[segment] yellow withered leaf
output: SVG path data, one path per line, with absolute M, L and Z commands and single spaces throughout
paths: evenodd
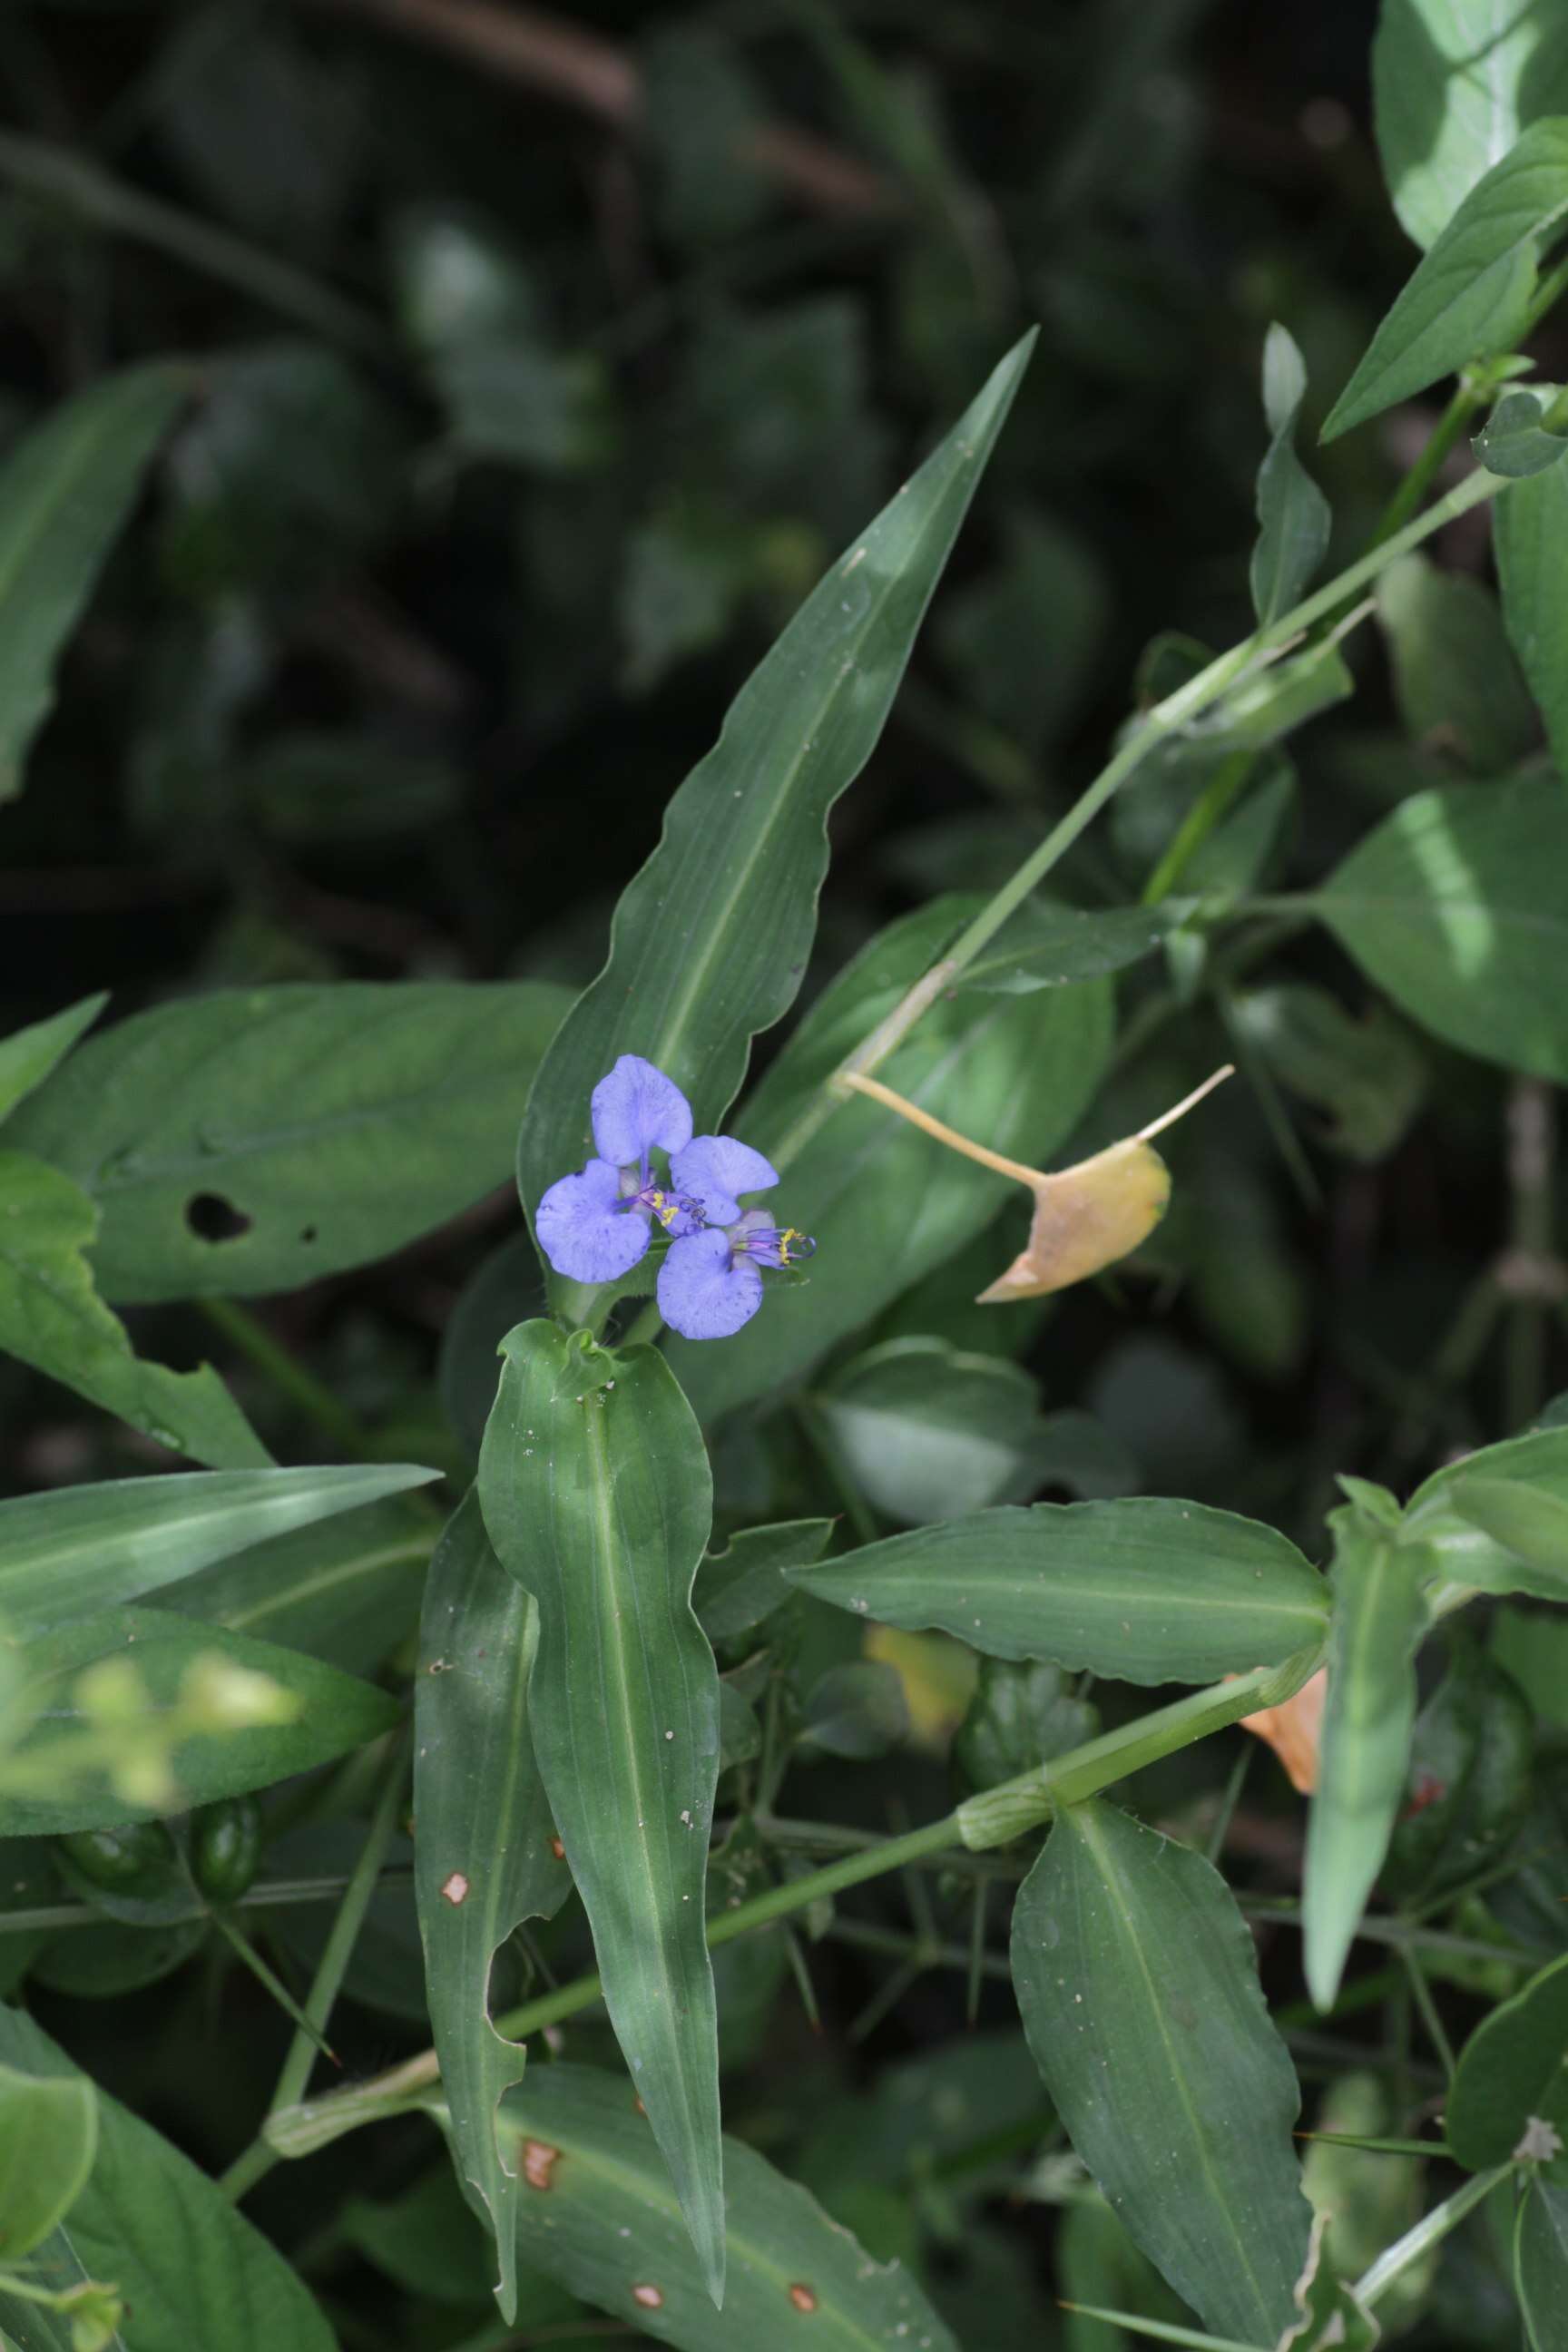
M 1147 1128 L 1067 1170 L 1048 1174 L 1006 1158 L 962 1136 L 879 1081 L 851 1071 L 845 1074 L 845 1084 L 883 1103 L 952 1149 L 1026 1185 L 1036 1199 L 1027 1245 L 1001 1276 L 978 1296 L 977 1303 L 1004 1303 L 1042 1296 L 1088 1278 L 1137 1248 L 1159 1223 L 1169 1201 L 1170 1171 L 1149 1140 L 1184 1114 L 1233 1071 L 1227 1065 Z

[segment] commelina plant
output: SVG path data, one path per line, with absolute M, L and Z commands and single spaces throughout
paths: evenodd
M 331 2346 L 664 2342 L 702 2352 L 992 2352 L 1005 2344 L 1327 2352 L 1405 2329 L 1429 2347 L 1568 2344 L 1568 1785 L 1563 1777 L 1568 1410 L 1540 1377 L 1564 1285 L 1553 1247 L 1548 1090 L 1568 1074 L 1568 407 L 1529 355 L 1568 281 L 1568 46 L 1552 10 L 1387 0 L 1378 45 L 1379 139 L 1416 265 L 1326 416 L 1331 443 L 1440 385 L 1448 402 L 1372 529 L 1332 512 L 1300 442 L 1306 366 L 1284 324 L 1264 341 L 1249 625 L 1225 651 L 1161 639 L 1104 766 L 988 887 L 942 894 L 868 939 L 751 1074 L 753 1043 L 792 1013 L 812 953 L 833 808 L 874 756 L 923 616 L 1032 360 L 1033 334 L 1002 355 L 944 439 L 805 597 L 670 803 L 592 983 L 297 981 L 186 995 L 103 1024 L 91 996 L 0 1042 L 0 1346 L 135 1432 L 142 1466 L 0 1502 L 0 2341 L 20 2352 L 326 2352 Z M 1194 1209 L 1239 1253 L 1249 1214 L 1205 1191 L 1205 1155 L 1243 1122 L 1307 1164 L 1290 1096 L 1366 1164 L 1394 1150 L 1436 1068 L 1507 1072 L 1519 1215 L 1510 1248 L 1399 1391 L 1386 1479 L 1325 1462 L 1310 1521 L 1248 1479 L 1249 1516 L 1143 1478 L 1123 1439 L 1071 1397 L 1048 1417 L 1015 1357 L 1058 1292 L 1113 1316 L 1173 1270 Z M 68 637 L 155 456 L 205 392 L 182 362 L 109 373 L 17 438 L 0 482 L 0 746 L 16 789 Z M 453 1318 L 446 1433 L 375 1431 L 241 1301 L 385 1258 L 494 1188 L 499 1133 L 524 1221 Z M 1382 776 L 1358 838 L 1304 825 L 1302 887 L 1279 890 L 1289 737 L 1351 694 L 1374 617 L 1393 646 L 1402 698 L 1495 741 L 1502 701 L 1534 697 L 1528 736 L 1489 772 Z M 216 2061 L 243 2114 L 222 2164 L 195 2088 L 132 2112 L 124 2043 L 79 2024 L 89 1996 L 193 1988 L 159 2048 L 204 2031 L 198 1959 L 287 2033 L 280 2072 Z M 339 1460 L 280 1464 L 217 1370 L 169 1369 L 114 1310 L 195 1299 L 246 1381 L 278 1385 Z M 240 241 L 201 244 L 15 141 L 5 167 L 297 310 L 308 296 Z M 823 1961 L 885 1970 L 854 2036 L 905 2020 L 901 2061 L 874 2094 L 814 2035 Z M 1509 1411 L 1493 1443 L 1428 1439 L 1434 1407 L 1506 1326 Z M 1273 957 L 1326 938 L 1372 1008 L 1363 1021 Z M 1431 561 L 1489 509 L 1502 603 Z M 952 1974 L 986 2030 L 926 2051 L 922 1990 Z M 397 2021 L 383 2063 L 342 2071 L 342 2017 L 357 2000 Z M 1131 890 L 1104 846 L 1153 808 L 1157 836 Z M 751 2068 L 773 2035 L 793 2054 L 760 2095 Z M 1458 707 L 1479 631 L 1494 667 Z M 1037 2299 L 1047 2248 L 1064 2314 Z

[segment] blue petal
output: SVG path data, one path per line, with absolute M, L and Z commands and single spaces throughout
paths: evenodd
M 591 1106 L 595 1149 L 602 1159 L 619 1167 L 641 1163 L 652 1145 L 674 1154 L 690 1141 L 693 1121 L 689 1106 L 676 1084 L 643 1057 L 624 1054 L 592 1092 Z
M 617 1207 L 621 1196 L 619 1168 L 604 1159 L 592 1159 L 580 1173 L 565 1176 L 549 1188 L 541 1201 L 534 1223 L 537 1244 L 555 1270 L 583 1283 L 614 1280 L 628 1272 L 647 1252 L 651 1235 L 647 1215 Z
M 660 1267 L 657 1286 L 658 1304 L 668 1327 L 688 1339 L 700 1339 L 731 1336 L 745 1326 L 762 1302 L 762 1275 L 748 1260 L 732 1261 L 729 1238 L 718 1229 L 710 1229 L 674 1243 Z
M 709 1223 L 728 1225 L 741 1215 L 738 1195 L 771 1188 L 779 1181 L 778 1173 L 762 1153 L 731 1137 L 705 1136 L 697 1138 L 671 1158 L 672 1189 L 699 1202 Z

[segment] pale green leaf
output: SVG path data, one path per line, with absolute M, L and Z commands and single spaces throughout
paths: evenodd
M 743 1079 L 752 1035 L 774 1024 L 793 1003 L 807 961 L 827 859 L 826 815 L 874 751 L 930 598 L 1016 392 L 1034 338 L 1027 337 L 1003 361 L 948 438 L 826 575 L 758 667 L 728 713 L 718 742 L 668 803 L 661 841 L 618 903 L 607 965 L 570 1013 L 540 1073 L 518 1143 L 518 1183 L 530 1220 L 547 1185 L 584 1162 L 590 1152 L 589 1095 L 622 1052 L 637 1052 L 664 1071 L 692 1097 L 698 1133 L 715 1130 Z
M 1321 2011 L 1332 2006 L 1352 1941 L 1383 1861 L 1405 1790 L 1416 1703 L 1414 1655 L 1427 1619 L 1420 1582 L 1423 1555 L 1352 1508 L 1331 1515 L 1337 1532 L 1327 1683 L 1318 1785 L 1310 1805 L 1303 1879 L 1305 1965 L 1309 1987 Z
M 1042 1430 L 1038 1388 L 1026 1372 L 999 1358 L 963 1353 L 939 1339 L 891 1339 L 854 1359 L 816 1392 L 816 1402 L 857 1483 L 875 1507 L 903 1527 L 956 1518 L 1002 1500 L 1026 1470 Z
M 825 1080 L 950 944 L 980 901 L 955 896 L 935 901 L 885 931 L 826 990 L 731 1125 L 783 1172 L 777 1201 L 784 1218 L 813 1234 L 818 1247 L 798 1286 L 777 1288 L 747 1328 L 721 1345 L 673 1340 L 667 1353 L 701 1420 L 796 1381 L 813 1362 L 983 1230 L 1016 1188 L 860 1096 L 841 1102 L 825 1093 Z M 1107 1062 L 1113 1027 L 1110 984 L 1102 979 L 1030 998 L 959 993 L 939 999 L 879 1073 L 889 1086 L 991 1149 L 1037 1166 L 1066 1139 L 1085 1108 Z
M 1445 2106 L 1446 2137 L 1456 2160 L 1472 2172 L 1504 2164 L 1529 2152 L 1524 2144 L 1531 2118 L 1550 2127 L 1561 2145 L 1568 2137 L 1568 1956 L 1549 1964 L 1479 2024 L 1462 2050 Z
M 155 1591 L 263 1540 L 408 1488 L 426 1484 L 438 1474 L 410 1465 L 358 1465 L 203 1473 L 79 1486 L 0 1502 L 0 1622 L 11 1632 L 29 1635 Z
M 524 2187 L 519 2210 L 519 2252 L 636 2333 L 695 2352 L 888 2352 L 895 2345 L 914 2352 L 960 2352 L 955 2340 L 914 2279 L 896 2263 L 881 2267 L 799 2187 L 741 2141 L 723 2141 L 729 2290 L 721 2314 L 708 2300 L 706 2269 L 694 2259 L 648 2124 L 637 2114 L 625 2082 L 583 2066 L 559 2063 L 531 2068 L 522 2087 L 507 2095 L 502 2116 L 520 2136 Z
M 1475 1452 L 1438 1470 L 1424 1483 L 1406 1507 L 1405 1527 L 1432 1554 L 1434 1570 L 1447 1581 L 1500 1594 L 1523 1591 L 1549 1600 L 1568 1601 L 1568 1429 L 1551 1426 Z
M 1016 1899 L 1012 1937 L 1012 1973 L 1031 2050 L 1074 2146 L 1135 2241 L 1212 2331 L 1252 2344 L 1274 2343 L 1294 2313 L 1294 2288 L 1306 2259 L 1310 2218 L 1290 2137 L 1300 2102 L 1292 2066 L 1263 2004 L 1251 1936 L 1221 1877 L 1204 1859 L 1099 1801 L 1064 1808 Z
M 115 2343 L 129 2352 L 335 2352 L 333 2333 L 290 2264 L 231 2204 L 218 2187 L 155 2130 L 100 2090 L 98 2152 L 91 2174 L 62 2227 L 37 2250 L 33 2275 L 47 2285 L 64 2284 L 83 2274 L 115 2284 L 126 2312 Z M 0 2007 L 0 2061 L 41 2080 L 85 2080 L 65 2053 L 20 2011 Z M 0 2323 L 25 2349 L 69 2341 L 30 2332 L 38 2307 L 9 2297 L 0 2284 Z
M 95 1199 L 103 1221 L 94 1262 L 105 1297 L 122 1302 L 284 1290 L 384 1255 L 461 1211 L 506 1177 L 520 1105 L 568 997 L 545 982 L 431 983 L 345 982 L 215 992 L 136 1014 L 89 1041 L 19 1112 L 7 1138 L 72 1175 Z
M 260 1788 L 328 1760 L 391 1729 L 397 1720 L 397 1704 L 386 1694 L 301 1654 L 161 1610 L 126 1607 L 41 1635 L 21 1648 L 25 1698 L 44 1712 L 10 1759 L 32 1767 L 58 1744 L 63 1759 L 86 1726 L 73 1690 L 84 1670 L 102 1660 L 121 1659 L 134 1665 L 147 1691 L 147 1713 L 153 1720 L 172 1706 L 186 1669 L 196 1660 L 213 1658 L 268 1677 L 300 1703 L 293 1721 L 191 1736 L 175 1748 L 172 1760 L 182 1807 Z M 114 1791 L 101 1770 L 67 1775 L 62 1765 L 58 1794 L 0 1795 L 0 1835 L 54 1833 L 151 1817 L 155 1809 L 133 1806 Z
M 1432 246 L 1477 183 L 1505 157 L 1523 129 L 1542 116 L 1568 112 L 1568 24 L 1546 0 L 1384 0 L 1372 57 L 1377 145 L 1394 207 L 1408 236 L 1424 249 Z
M 1251 557 L 1250 587 L 1258 625 L 1266 627 L 1299 602 L 1321 563 L 1328 546 L 1332 520 L 1327 499 L 1308 473 L 1296 451 L 1295 436 L 1307 385 L 1305 364 L 1294 341 L 1284 327 L 1275 322 L 1268 330 L 1263 354 L 1262 401 L 1272 440 L 1258 475 L 1256 500 L 1259 534 Z
M 64 404 L 11 450 L 0 477 L 0 803 L 17 793 L 29 746 L 53 704 L 55 664 L 91 592 L 108 551 L 125 521 L 149 461 L 190 390 L 188 371 L 162 362 L 109 376 Z
M 1568 601 L 1562 593 L 1562 548 L 1568 543 L 1568 468 L 1554 467 L 1513 485 L 1494 505 L 1494 541 L 1504 619 L 1512 646 L 1544 719 L 1560 779 L 1568 776 Z
M 1568 213 L 1568 119 L 1549 118 L 1535 121 L 1468 193 L 1385 317 L 1324 425 L 1322 438 L 1332 439 L 1475 359 L 1507 351 L 1518 339 L 1536 278 L 1538 240 Z
M 693 1579 L 710 1532 L 712 1485 L 697 1423 L 662 1357 L 645 1348 L 614 1356 L 542 1320 L 509 1334 L 501 1381 L 481 1452 L 479 1492 L 489 1538 L 504 1566 L 538 1604 L 538 1647 L 528 1696 L 536 1757 L 567 1861 L 589 1916 L 606 2004 L 635 2085 L 668 2160 L 710 2292 L 722 2296 L 724 2266 L 715 2002 L 703 1926 L 706 1864 L 719 1761 L 719 1681 L 712 1654 L 690 1608 Z
M 0 2061 L 0 2264 L 10 2264 L 32 2252 L 63 2221 L 91 2170 L 97 2140 L 97 2113 L 92 2084 L 84 2076 L 44 2081 Z
M 1505 633 L 1497 600 L 1486 583 L 1467 574 L 1441 570 L 1418 551 L 1399 559 L 1380 576 L 1376 591 L 1377 614 L 1390 645 L 1396 701 L 1407 732 L 1426 749 L 1457 761 L 1475 776 L 1499 775 L 1516 765 L 1539 740 L 1539 724 Z
M 1312 903 L 1358 963 L 1413 1019 L 1455 1045 L 1499 1064 L 1561 1082 L 1568 1079 L 1568 1001 L 1557 979 L 1568 958 L 1568 796 L 1556 778 L 1531 778 L 1503 785 L 1456 786 L 1408 797 L 1351 853 Z
M 489 2216 L 500 2263 L 498 2301 L 508 2322 L 516 2320 L 516 2201 L 519 2186 L 497 2143 L 497 2110 L 501 2093 L 522 2076 L 524 2050 L 498 2035 L 489 2020 L 489 1986 L 493 1956 L 521 1921 L 556 1910 L 571 1888 L 532 1747 L 527 1696 L 538 1631 L 535 1604 L 497 1559 L 487 1537 L 476 1491 L 469 1490 L 431 1560 L 422 1620 L 415 1727 L 416 1884 L 431 2024 L 452 2122 L 456 2162 Z
M 71 1178 L 27 1153 L 0 1150 L 0 1348 L 117 1415 L 168 1448 L 222 1468 L 266 1464 L 271 1459 L 213 1368 L 178 1373 L 134 1356 L 126 1329 L 99 1295 L 86 1253 L 94 1245 L 99 1215 L 92 1201 Z
M 1322 1636 L 1327 1622 L 1327 1588 L 1293 1544 L 1272 1528 L 1219 1510 L 1159 1497 L 994 1509 L 906 1533 L 792 1574 L 792 1581 L 838 1606 L 900 1627 L 943 1629 L 987 1654 L 1006 1658 L 1040 1657 L 1105 1677 L 1142 1684 L 1212 1682 L 1225 1675 L 1282 1663 Z
M 107 992 L 86 998 L 61 1013 L 21 1029 L 0 1042 L 0 1121 L 5 1118 L 27 1093 L 31 1092 L 68 1053 L 109 1002 Z

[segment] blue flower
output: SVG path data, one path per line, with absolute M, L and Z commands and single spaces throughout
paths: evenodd
M 642 1057 L 625 1054 L 594 1090 L 590 1106 L 596 1153 L 581 1171 L 557 1181 L 542 1196 L 535 1221 L 536 1238 L 552 1267 L 585 1284 L 615 1281 L 632 1270 L 650 1247 L 656 1223 L 672 1243 L 658 1277 L 658 1303 L 670 1327 L 689 1339 L 728 1336 L 748 1321 L 762 1299 L 761 1265 L 781 1266 L 810 1254 L 813 1244 L 792 1228 L 778 1229 L 763 1210 L 742 1210 L 740 1196 L 773 1187 L 778 1173 L 763 1155 L 731 1137 L 693 1137 L 691 1108 L 671 1080 Z M 658 1177 L 650 1155 L 657 1149 L 668 1158 L 668 1181 Z

